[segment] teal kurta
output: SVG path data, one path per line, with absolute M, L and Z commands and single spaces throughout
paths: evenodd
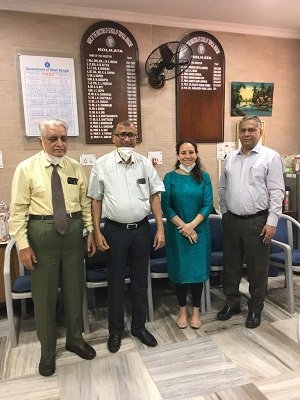
M 211 249 L 211 241 L 208 217 L 213 208 L 213 195 L 211 181 L 209 176 L 206 172 L 202 171 L 203 179 L 199 184 L 192 175 L 183 175 L 173 171 L 166 174 L 164 180 L 165 190 L 162 194 L 162 207 L 164 215 L 167 219 L 166 230 L 166 247 L 168 270 L 169 278 L 175 283 L 181 283 L 179 284 L 204 282 L 209 278 Z M 195 230 L 198 235 L 198 239 L 197 243 L 191 244 L 188 238 L 179 233 L 177 227 L 170 220 L 177 215 L 186 223 L 191 222 L 198 214 L 206 216 L 205 220 L 198 225 Z

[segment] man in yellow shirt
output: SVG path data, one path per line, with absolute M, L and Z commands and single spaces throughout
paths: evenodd
M 39 126 L 41 134 L 40 140 L 43 148 L 41 152 L 20 163 L 17 167 L 13 177 L 9 225 L 11 237 L 16 240 L 22 262 L 25 268 L 31 271 L 32 281 L 32 293 L 36 321 L 37 335 L 41 345 L 41 357 L 39 365 L 39 371 L 41 375 L 46 376 L 52 375 L 55 371 L 56 329 L 56 309 L 58 288 L 61 287 L 64 301 L 66 334 L 66 350 L 73 352 L 85 359 L 93 359 L 96 354 L 95 350 L 82 339 L 82 308 L 84 284 L 83 262 L 84 254 L 83 229 L 88 230 L 87 249 L 90 255 L 94 254 L 95 246 L 91 216 L 91 200 L 86 196 L 87 184 L 85 173 L 78 162 L 66 156 L 67 148 L 67 124 L 60 120 L 42 121 Z M 58 219 L 58 225 L 54 216 L 54 183 L 53 178 L 55 174 L 59 182 L 60 189 L 58 194 L 63 202 L 63 210 Z

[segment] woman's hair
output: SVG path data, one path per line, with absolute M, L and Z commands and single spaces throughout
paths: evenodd
M 196 180 L 199 184 L 203 179 L 201 169 L 201 163 L 200 159 L 198 155 L 198 148 L 197 143 L 192 140 L 186 139 L 182 139 L 176 143 L 176 154 L 179 155 L 180 149 L 180 148 L 184 143 L 188 143 L 192 145 L 194 147 L 197 157 L 195 161 L 195 165 L 196 164 L 190 173 Z M 179 168 L 180 162 L 178 159 L 175 165 L 175 169 Z

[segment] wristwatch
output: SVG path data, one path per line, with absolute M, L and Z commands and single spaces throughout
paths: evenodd
M 89 233 L 93 233 L 93 230 L 85 228 L 84 227 L 83 233 L 83 237 L 87 237 Z

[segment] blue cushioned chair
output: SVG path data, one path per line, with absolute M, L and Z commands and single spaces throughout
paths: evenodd
M 153 243 L 156 232 L 156 222 L 154 218 L 149 218 L 149 221 L 151 229 L 150 254 L 149 260 L 148 283 L 148 318 L 151 323 L 154 319 L 153 302 L 152 283 L 152 279 L 157 279 L 168 278 L 166 253 L 165 247 L 159 249 L 155 251 L 153 247 Z M 167 219 L 163 218 L 164 225 Z
M 293 271 L 300 272 L 300 250 L 298 243 L 294 243 L 294 235 L 297 231 L 297 237 L 300 238 L 300 223 L 288 215 L 282 214 L 278 222 L 276 234 L 272 242 L 270 253 L 270 265 L 279 268 L 284 269 L 286 280 L 287 293 L 288 295 L 287 302 L 288 306 L 287 307 L 289 312 L 293 314 L 295 312 L 294 301 L 293 275 Z
M 9 329 L 9 335 L 11 343 L 11 347 L 17 347 L 18 342 L 16 328 L 15 317 L 13 307 L 13 300 L 21 300 L 21 306 L 22 318 L 26 318 L 26 299 L 32 297 L 31 292 L 31 274 L 25 274 L 25 270 L 21 262 L 19 257 L 19 253 L 17 249 L 15 240 L 10 240 L 5 249 L 4 262 L 3 274 L 4 278 L 5 296 L 7 314 Z M 18 257 L 18 269 L 19 275 L 13 282 L 11 276 L 12 262 L 12 251 L 16 249 Z
M 26 299 L 32 298 L 31 287 L 31 276 L 30 272 L 26 271 L 20 260 L 18 251 L 15 240 L 10 240 L 5 249 L 3 274 L 4 278 L 5 296 L 7 314 L 9 329 L 9 335 L 11 343 L 11 347 L 17 347 L 18 342 L 14 312 L 13 305 L 13 300 L 21 300 L 21 311 L 22 319 L 25 319 L 27 315 L 26 308 Z M 12 280 L 12 253 L 15 248 L 18 258 L 18 272 L 19 276 L 14 280 Z M 59 303 L 61 299 L 59 295 L 58 299 Z M 61 289 L 60 288 L 59 293 L 60 295 Z
M 211 263 L 210 272 L 218 272 L 223 271 L 223 246 L 222 242 L 223 238 L 222 219 L 222 214 L 209 214 L 209 220 L 211 235 Z M 205 297 L 206 303 L 206 310 L 211 311 L 210 283 L 208 279 L 206 286 Z
M 219 214 L 210 214 L 209 219 L 211 234 L 211 271 L 223 271 L 223 246 L 222 242 L 223 238 L 222 227 L 222 216 Z

